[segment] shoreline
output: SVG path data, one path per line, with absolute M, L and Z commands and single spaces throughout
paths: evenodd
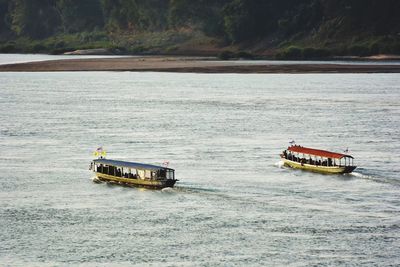
M 379 64 L 382 60 L 377 60 L 376 63 L 351 64 L 343 63 L 311 63 L 297 63 L 295 61 L 283 64 L 266 62 L 254 60 L 255 61 L 230 61 L 214 60 L 208 57 L 161 56 L 140 56 L 138 57 L 106 58 L 74 59 L 64 59 L 0 65 L 0 72 L 63 72 L 67 71 L 71 72 L 76 71 L 122 71 L 145 72 L 214 73 L 400 73 L 400 64 L 392 64 L 388 61 L 387 64 Z

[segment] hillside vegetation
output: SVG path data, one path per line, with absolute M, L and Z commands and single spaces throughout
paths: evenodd
M 115 53 L 136 54 L 160 54 L 219 55 L 223 58 L 261 56 L 296 59 L 322 58 L 347 55 L 360 56 L 379 54 L 400 54 L 400 1 L 396 0 L 221 0 L 39 0 L 0 0 L 0 52 L 7 53 L 15 52 L 36 53 L 61 53 L 78 49 L 106 48 Z

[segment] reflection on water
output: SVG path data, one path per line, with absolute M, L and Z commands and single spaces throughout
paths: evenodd
M 388 267 L 400 261 L 399 200 L 400 106 L 400 76 L 396 74 L 336 74 L 279 75 L 197 74 L 93 72 L 77 73 L 0 73 L 0 202 L 0 262 L 5 265 L 110 265 L 240 265 L 262 266 L 295 264 L 301 266 L 379 265 Z M 93 175 L 88 169 L 93 149 L 104 145 L 109 158 L 150 163 L 169 161 L 179 180 L 175 188 L 156 191 L 91 182 Z M 279 155 L 293 137 L 300 144 L 339 152 L 348 147 L 359 167 L 353 175 L 333 176 L 288 169 L 279 164 Z

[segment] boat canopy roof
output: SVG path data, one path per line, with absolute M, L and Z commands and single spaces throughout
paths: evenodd
M 174 171 L 174 169 L 169 168 L 155 165 L 145 164 L 133 162 L 129 162 L 116 160 L 104 159 L 96 159 L 92 161 L 96 164 L 101 164 L 114 166 L 119 167 L 123 167 L 135 169 L 149 170 L 153 171 L 162 170 L 169 170 Z
M 306 154 L 323 157 L 328 158 L 340 159 L 345 157 L 349 158 L 353 158 L 352 156 L 344 154 L 327 151 L 304 147 L 296 145 L 292 145 L 294 146 L 290 146 L 287 150 L 293 152 L 301 153 Z

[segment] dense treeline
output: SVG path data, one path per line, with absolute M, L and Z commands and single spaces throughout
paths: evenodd
M 3 51 L 13 48 L 9 41 L 25 38 L 32 40 L 42 40 L 56 36 L 65 36 L 53 44 L 55 48 L 68 49 L 71 36 L 80 34 L 80 43 L 89 43 L 97 40 L 117 46 L 122 43 L 129 46 L 129 42 L 120 42 L 116 36 L 124 36 L 128 38 L 147 32 L 183 31 L 200 32 L 206 36 L 220 40 L 223 45 L 244 45 L 261 49 L 280 48 L 280 56 L 300 57 L 310 55 L 328 55 L 323 49 L 336 49 L 336 54 L 347 52 L 352 54 L 393 53 L 400 53 L 399 41 L 400 33 L 400 1 L 395 0 L 227 0 L 54 0 L 0 0 L 0 41 L 3 45 Z M 310 48 L 306 50 L 292 46 L 293 44 Z M 4 44 L 8 45 L 5 49 Z

